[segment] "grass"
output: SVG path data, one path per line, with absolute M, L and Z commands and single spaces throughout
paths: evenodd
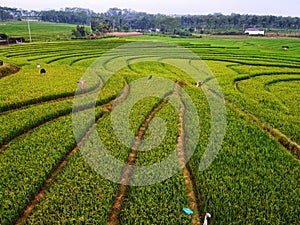
M 71 36 L 72 30 L 76 28 L 76 25 L 64 24 L 53 23 L 47 22 L 42 22 L 30 21 L 30 29 L 33 43 L 34 42 L 44 41 L 67 40 L 71 38 Z M 10 37 L 24 37 L 27 43 L 30 40 L 28 30 L 28 22 L 26 21 L 20 21 L 18 22 L 2 22 L 0 23 L 0 27 L 1 33 L 6 33 Z

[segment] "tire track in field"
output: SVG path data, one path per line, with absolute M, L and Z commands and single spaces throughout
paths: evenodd
M 26 220 L 34 209 L 39 203 L 46 195 L 48 190 L 49 190 L 51 185 L 53 185 L 57 177 L 58 173 L 59 173 L 64 170 L 67 165 L 68 161 L 68 158 L 73 156 L 77 151 L 78 153 L 78 146 L 79 146 L 84 143 L 89 136 L 92 130 L 93 125 L 96 125 L 96 121 L 95 124 L 90 125 L 85 134 L 81 139 L 79 143 L 70 151 L 65 154 L 62 158 L 61 162 L 55 167 L 52 170 L 50 174 L 46 180 L 44 182 L 37 193 L 33 197 L 30 202 L 27 206 L 25 210 L 20 214 L 18 219 L 16 223 L 14 224 L 18 225 L 22 225 L 25 224 Z M 125 84 L 122 93 L 118 96 L 106 104 L 106 110 L 97 119 L 97 121 L 100 121 L 104 119 L 112 109 L 113 102 L 117 102 L 127 98 L 129 91 L 129 89 L 126 82 Z
M 184 120 L 183 120 L 186 109 L 181 95 L 181 89 L 178 87 L 181 86 L 182 87 L 188 84 L 184 81 L 178 80 L 174 90 L 174 94 L 178 96 L 181 103 L 179 110 L 178 129 L 177 146 L 178 152 L 178 156 L 179 164 L 182 169 L 182 173 L 183 173 L 187 197 L 189 201 L 190 207 L 194 212 L 192 215 L 192 224 L 195 225 L 202 224 L 200 220 L 204 215 L 204 211 L 200 208 L 204 209 L 203 203 L 203 199 L 202 195 L 198 189 L 197 190 L 196 180 L 193 174 L 192 169 L 186 159 L 186 152 L 185 147 L 183 143 L 185 143 L 185 139 Z M 137 72 L 130 67 L 133 72 Z M 211 78 L 206 81 L 207 83 Z M 167 69 L 171 72 L 171 70 Z
M 64 155 L 61 162 L 51 171 L 50 175 L 45 181 L 40 188 L 38 192 L 33 198 L 30 202 L 30 203 L 22 214 L 23 215 L 19 216 L 18 220 L 15 225 L 21 225 L 25 224 L 26 219 L 29 217 L 32 211 L 39 203 L 45 196 L 50 187 L 55 181 L 55 179 L 60 171 L 63 171 L 66 166 L 68 162 L 68 158 L 74 155 L 78 150 L 78 146 L 76 145 L 73 149 Z M 86 133 L 79 144 L 85 140 L 89 135 L 91 130 L 91 127 Z M 103 119 L 105 117 L 106 113 L 104 113 L 100 118 L 99 120 Z
M 173 93 L 167 94 L 164 97 L 157 106 L 153 108 L 140 127 L 136 139 L 131 148 L 131 150 L 128 156 L 127 165 L 134 165 L 138 154 L 138 150 L 137 149 L 140 143 L 140 139 L 142 139 L 148 127 L 149 122 L 153 119 L 154 115 L 166 104 L 168 98 L 171 95 L 176 93 L 179 97 L 181 104 L 179 111 L 178 130 L 179 131 L 177 139 L 178 158 L 180 167 L 182 168 L 182 171 L 186 189 L 186 194 L 190 204 L 190 208 L 195 212 L 192 216 L 192 224 L 195 225 L 201 224 L 200 219 L 203 216 L 204 212 L 200 210 L 203 199 L 201 193 L 197 190 L 196 181 L 193 175 L 192 170 L 188 163 L 185 164 L 186 160 L 185 145 L 184 147 L 185 139 L 185 134 L 183 121 L 184 115 L 186 109 L 182 100 L 180 90 L 175 89 Z M 113 204 L 111 209 L 110 214 L 108 221 L 108 225 L 114 225 L 118 224 L 119 220 L 119 216 L 121 211 L 123 207 L 123 202 L 129 193 L 130 185 L 125 185 L 121 183 L 130 183 L 128 181 L 133 173 L 133 169 L 128 169 L 123 171 L 123 173 L 119 187 Z
M 192 223 L 193 225 L 197 225 L 201 224 L 200 219 L 204 214 L 203 210 L 201 212 L 201 207 L 203 203 L 203 199 L 201 194 L 198 190 L 196 184 L 196 180 L 193 175 L 192 170 L 189 164 L 186 159 L 186 150 L 184 145 L 185 141 L 185 137 L 184 120 L 183 120 L 186 109 L 183 101 L 182 98 L 180 89 L 177 88 L 176 92 L 179 97 L 181 103 L 179 108 L 178 131 L 177 145 L 178 153 L 178 158 L 181 169 L 182 167 L 182 171 L 184 178 L 185 185 L 188 201 L 189 199 L 190 209 L 194 211 L 192 215 Z M 186 164 L 184 163 L 187 162 Z
M 187 197 L 189 201 L 190 207 L 194 212 L 192 215 L 192 225 L 202 224 L 200 220 L 204 215 L 204 211 L 201 211 L 201 208 L 205 208 L 202 206 L 203 202 L 203 198 L 201 194 L 197 189 L 196 180 L 193 175 L 192 170 L 189 164 L 186 159 L 185 148 L 183 144 L 185 141 L 185 134 L 183 121 L 185 110 L 186 110 L 184 105 L 179 87 L 187 85 L 184 81 L 180 80 L 176 82 L 179 86 L 174 86 L 176 87 L 173 93 L 178 96 L 181 103 L 179 111 L 178 132 L 177 144 L 178 152 L 178 158 L 181 169 L 182 167 L 182 171 L 184 178 L 185 186 L 187 194 Z M 135 73 L 139 73 L 136 71 L 130 66 L 128 66 L 130 70 Z
M 125 185 L 122 183 L 129 183 L 129 180 L 133 173 L 133 170 L 129 168 L 130 169 L 124 169 L 122 175 L 122 177 L 120 181 L 119 187 L 117 191 L 116 196 L 111 208 L 108 220 L 108 225 L 114 225 L 118 224 L 121 210 L 122 210 L 124 201 L 128 194 L 129 193 L 130 185 Z M 167 102 L 168 98 L 173 93 L 166 93 L 162 100 L 161 100 L 157 106 L 154 106 L 148 115 L 143 122 L 138 131 L 138 133 L 129 153 L 126 165 L 134 165 L 138 154 L 138 146 L 140 145 L 140 141 L 143 137 L 144 136 L 150 122 L 154 117 L 154 116 Z

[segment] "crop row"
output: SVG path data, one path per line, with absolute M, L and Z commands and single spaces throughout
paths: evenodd
M 46 123 L 38 128 L 33 130 L 33 132 L 10 142 L 4 149 L 4 154 L 0 155 L 1 166 L 0 170 L 1 178 L 0 194 L 1 202 L 0 219 L 2 224 L 9 224 L 15 221 L 20 213 L 28 203 L 30 199 L 38 190 L 55 165 L 57 165 L 63 156 L 75 146 L 71 123 L 70 118 L 63 118 L 50 122 Z
M 31 67 L 27 68 L 24 68 L 26 76 L 22 74 L 17 74 L 6 79 L 3 79 L 0 81 L 3 86 L 10 86 L 12 83 L 17 82 L 21 84 L 13 89 L 8 88 L 3 90 L 1 94 L 1 100 L 0 111 L 4 112 L 7 111 L 20 108 L 26 106 L 47 102 L 61 100 L 65 98 L 69 98 L 75 95 L 75 91 L 78 87 L 78 81 L 80 77 L 84 75 L 84 71 L 81 71 L 77 69 L 71 69 L 67 71 L 61 67 L 56 67 L 55 72 L 50 70 L 46 76 L 36 75 L 38 74 L 33 74 L 36 69 Z M 123 84 L 119 77 L 118 79 L 114 79 L 108 82 L 112 85 L 108 88 L 104 87 L 109 92 L 106 96 L 112 93 L 116 89 L 111 89 L 111 87 L 116 86 L 120 88 Z M 96 91 L 100 84 L 100 83 L 90 82 L 92 81 L 86 83 L 85 88 L 85 93 L 89 92 Z
M 15 222 L 20 212 L 25 209 L 25 206 L 30 203 L 30 199 L 37 193 L 39 189 L 51 172 L 59 163 L 64 156 L 74 148 L 75 143 L 72 126 L 71 115 L 59 118 L 41 125 L 30 132 L 19 137 L 8 143 L 3 150 L 5 152 L 0 156 L 1 166 L 1 177 L 3 177 L 3 182 L 0 187 L 1 200 L 4 204 L 1 205 L 1 212 L 0 219 L 3 225 L 4 224 Z M 102 110 L 97 110 L 96 117 L 102 116 Z M 16 162 L 18 162 L 18 167 L 14 166 Z M 35 108 L 36 112 L 39 110 Z

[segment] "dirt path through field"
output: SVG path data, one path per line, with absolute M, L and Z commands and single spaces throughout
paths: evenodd
M 201 219 L 204 213 L 201 209 L 201 204 L 202 206 L 203 201 L 202 197 L 200 193 L 197 189 L 195 177 L 194 179 L 192 172 L 188 162 L 185 166 L 186 158 L 186 151 L 184 143 L 186 143 L 185 139 L 184 120 L 184 116 L 186 109 L 183 102 L 180 89 L 176 90 L 178 96 L 179 96 L 181 102 L 179 111 L 178 130 L 177 146 L 178 152 L 178 158 L 180 165 L 184 178 L 185 185 L 187 196 L 189 200 L 190 208 L 194 212 L 192 215 L 192 224 L 195 225 L 201 224 L 200 218 Z

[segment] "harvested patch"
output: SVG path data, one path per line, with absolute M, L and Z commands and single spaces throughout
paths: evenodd
M 4 63 L 3 66 L 0 66 L 0 78 L 2 78 L 9 75 L 17 73 L 20 69 L 20 68 L 14 65 L 6 63 Z

